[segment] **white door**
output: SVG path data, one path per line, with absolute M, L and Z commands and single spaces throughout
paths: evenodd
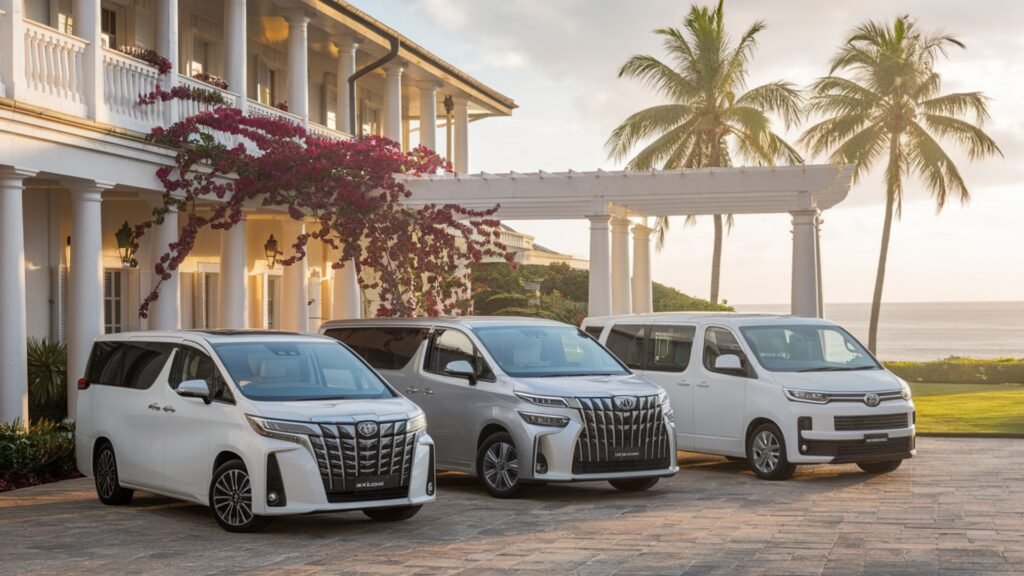
M 738 456 L 744 456 L 743 428 L 746 386 L 750 375 L 750 365 L 735 335 L 727 328 L 715 326 L 709 326 L 704 329 L 700 364 L 694 390 L 695 449 L 701 452 Z M 727 354 L 739 355 L 745 373 L 716 370 L 714 364 L 716 357 Z
M 649 327 L 645 344 L 645 359 L 643 375 L 663 388 L 668 393 L 675 415 L 677 442 L 679 450 L 695 450 L 694 429 L 694 374 L 696 370 L 692 361 L 696 329 L 696 325 L 680 325 L 656 324 Z
M 213 459 L 210 454 L 210 419 L 224 409 L 223 398 L 208 405 L 203 400 L 178 396 L 175 390 L 180 383 L 187 380 L 205 380 L 215 396 L 221 395 L 226 388 L 222 378 L 209 355 L 198 347 L 183 343 L 178 349 L 168 378 L 162 382 L 167 413 L 164 438 L 164 472 L 167 491 L 205 501 L 212 472 Z

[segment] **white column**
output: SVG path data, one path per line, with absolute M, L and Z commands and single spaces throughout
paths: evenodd
M 453 167 L 455 171 L 460 174 L 469 174 L 468 139 L 468 129 L 469 125 L 468 110 L 468 100 L 465 96 L 459 95 L 453 96 L 454 106 L 453 112 L 454 118 L 454 152 Z
M 77 397 L 77 380 L 85 375 L 85 369 L 94 339 L 103 332 L 102 300 L 103 296 L 102 239 L 101 207 L 102 192 L 113 186 L 92 182 L 81 182 L 69 185 L 71 192 L 71 243 L 70 276 L 68 289 L 69 299 L 67 344 L 68 352 L 67 380 L 68 384 L 68 418 L 74 420 L 76 411 Z
M 612 218 L 611 223 L 611 272 L 612 314 L 630 314 L 632 309 L 629 244 L 629 230 L 631 223 L 627 218 Z
M 384 136 L 402 144 L 402 96 L 401 81 L 404 68 L 399 62 L 385 66 L 385 85 Z
M 350 134 L 355 134 L 355 128 L 350 121 L 350 100 L 348 79 L 356 72 L 356 57 L 359 44 L 357 40 L 350 36 L 340 36 L 333 40 L 339 51 L 339 56 L 337 74 L 337 112 L 336 125 L 338 130 Z
M 246 0 L 224 0 L 225 12 L 225 24 L 224 59 L 225 80 L 228 85 L 228 90 L 240 96 L 239 105 L 244 110 L 247 94 L 247 39 L 246 16 Z
M 8 266 L 0 276 L 0 326 L 3 332 L 0 336 L 0 374 L 4 375 L 0 383 L 0 424 L 20 419 L 23 425 L 28 425 L 27 378 L 27 336 L 23 197 L 26 179 L 35 175 L 35 171 L 0 168 L 0 265 Z M 10 13 L 0 18 L 10 17 Z
M 792 262 L 791 313 L 797 316 L 818 317 L 818 288 L 815 222 L 818 214 L 816 210 L 792 212 L 793 224 L 793 253 Z
M 172 88 L 178 83 L 179 59 L 179 17 L 178 0 L 157 0 L 156 27 L 156 50 L 159 54 L 172 62 L 172 67 L 170 71 L 161 81 L 161 85 L 166 91 Z M 178 102 L 173 100 L 163 103 L 164 124 L 169 125 L 178 120 L 177 116 Z
M 611 272 L 609 236 L 609 224 L 610 216 L 602 214 L 587 216 L 590 222 L 590 266 L 589 275 L 588 312 L 589 316 L 604 316 L 612 313 Z
M 289 111 L 303 117 L 304 123 L 308 123 L 309 118 L 308 105 L 308 24 L 310 20 L 310 16 L 308 12 L 302 9 L 291 9 L 282 12 L 289 25 L 288 48 L 288 105 Z
M 171 277 L 160 283 L 158 298 L 150 306 L 148 321 L 148 330 L 173 330 L 181 328 L 180 307 L 180 279 L 179 270 L 169 272 Z M 166 215 L 163 224 L 155 225 L 151 228 L 152 233 L 151 246 L 152 254 L 151 261 L 154 265 L 160 261 L 162 256 L 168 253 L 170 244 L 178 241 L 179 235 L 178 214 L 175 210 Z M 154 276 L 152 285 L 156 286 L 160 279 Z M 152 268 L 147 272 L 152 274 Z
M 420 98 L 420 117 L 419 122 L 420 144 L 436 152 L 437 151 L 436 140 L 437 110 L 437 90 L 440 84 L 435 81 L 429 80 L 418 83 Z
M 308 331 L 308 286 L 307 282 L 308 268 L 308 259 L 304 259 L 289 266 L 283 266 L 282 293 L 280 308 L 281 316 L 281 326 L 283 330 L 303 333 Z M 289 220 L 282 223 L 282 235 L 280 240 L 285 257 L 290 257 L 293 251 L 291 247 L 299 236 L 305 233 L 305 225 L 302 221 Z
M 108 117 L 103 97 L 104 80 L 103 82 L 101 35 L 101 0 L 76 0 L 72 2 L 73 18 L 73 27 L 74 35 L 87 41 L 82 64 L 82 75 L 84 96 L 88 110 L 89 118 L 104 123 Z
M 221 232 L 220 263 L 220 271 L 218 287 L 219 311 L 218 328 L 244 329 L 248 327 L 247 317 L 248 301 L 247 237 L 245 220 L 243 219 L 228 230 Z
M 0 97 L 13 98 L 21 98 L 21 89 L 25 80 L 25 51 L 24 4 L 23 0 L 0 0 L 0 37 L 2 44 L 0 48 Z
M 358 319 L 361 315 L 361 297 L 356 266 L 348 260 L 343 268 L 333 270 L 332 297 L 332 319 Z
M 651 250 L 650 239 L 651 229 L 643 224 L 637 224 L 632 227 L 633 241 L 632 309 L 632 313 L 653 313 L 652 279 L 651 272 Z
M 821 228 L 824 222 L 819 212 L 815 222 L 815 243 L 816 267 L 817 297 L 818 295 L 817 316 L 820 318 L 825 318 L 823 300 L 822 273 L 821 242 Z

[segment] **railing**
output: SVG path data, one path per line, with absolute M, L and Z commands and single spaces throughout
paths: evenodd
M 108 108 L 112 123 L 138 132 L 148 132 L 154 127 L 162 123 L 162 106 L 158 103 L 150 105 L 138 105 L 139 97 L 153 92 L 160 80 L 158 70 L 150 64 L 108 48 L 104 48 L 102 53 L 104 85 L 104 101 Z
M 332 140 L 349 140 L 353 137 L 346 133 L 335 130 L 317 123 L 310 122 L 307 129 L 311 135 L 325 139 Z
M 235 94 L 195 79 L 179 74 L 178 79 L 178 84 L 192 88 L 219 93 L 224 101 L 223 105 L 233 107 L 237 106 L 239 97 Z M 178 107 L 178 118 L 182 119 L 190 117 L 219 105 L 208 104 L 191 100 L 179 100 L 175 102 Z M 219 143 L 229 146 L 234 146 L 238 141 L 238 137 L 222 133 L 211 132 Z
M 284 111 L 274 107 L 268 106 L 252 100 L 248 100 L 246 107 L 245 114 L 252 116 L 258 116 L 281 119 L 297 124 L 302 125 L 304 124 L 302 116 Z
M 87 104 L 85 99 L 83 65 L 87 43 L 88 42 L 25 19 L 25 81 L 34 102 L 49 108 L 72 115 L 85 116 L 87 112 Z

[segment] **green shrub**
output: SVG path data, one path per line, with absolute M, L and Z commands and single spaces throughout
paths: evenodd
M 8 423 L 0 423 L 0 491 L 67 478 L 76 474 L 74 429 L 71 425 L 42 420 L 35 422 L 29 430 L 25 430 L 20 422 Z
M 1024 359 L 1005 358 L 989 360 L 966 358 L 953 356 L 943 360 L 928 362 L 886 362 L 886 367 L 902 378 L 910 382 L 981 384 L 1024 384 Z
M 67 349 L 65 344 L 45 339 L 29 338 L 27 348 L 29 413 L 34 420 L 43 417 L 61 421 L 66 415 L 67 395 Z

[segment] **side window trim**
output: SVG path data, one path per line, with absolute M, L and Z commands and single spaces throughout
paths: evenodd
M 703 326 L 701 345 L 701 359 L 700 363 L 703 370 L 709 373 L 732 376 L 740 378 L 747 378 L 756 379 L 758 376 L 752 365 L 749 355 L 742 348 L 742 343 L 734 331 L 724 326 L 713 324 L 708 324 Z M 705 354 L 707 346 L 707 335 L 710 330 L 720 330 L 729 334 L 735 341 L 741 354 L 740 358 L 745 368 L 745 374 L 735 374 L 716 370 L 712 367 L 708 367 L 705 363 Z
M 174 392 L 183 380 L 180 377 L 183 362 L 187 351 L 202 354 L 210 360 L 214 380 L 227 392 L 230 398 L 212 398 L 212 402 L 224 404 L 235 405 L 234 393 L 224 375 L 224 371 L 220 368 L 214 355 L 191 341 L 184 340 L 175 344 L 174 355 L 171 370 L 167 383 L 169 388 Z
M 445 332 L 450 331 L 460 334 L 468 340 L 478 358 L 487 365 L 489 375 L 478 375 L 477 379 L 482 381 L 491 382 L 496 382 L 497 380 L 493 370 L 477 344 L 466 332 L 457 328 L 443 327 L 435 327 L 431 328 L 427 340 L 428 346 L 424 354 L 423 368 L 423 372 L 434 375 L 449 377 L 442 372 L 432 370 L 431 364 L 433 362 L 435 343 L 438 336 Z

